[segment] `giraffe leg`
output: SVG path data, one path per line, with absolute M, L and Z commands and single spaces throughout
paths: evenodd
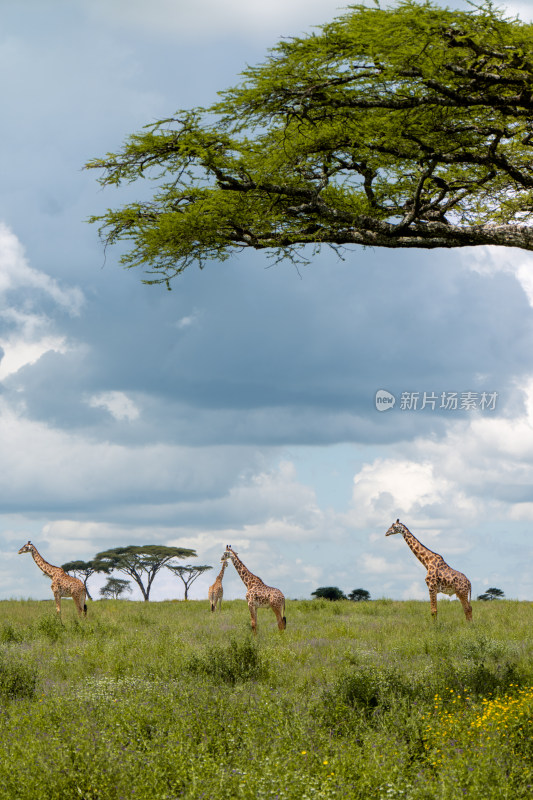
M 276 616 L 279 631 L 280 630 L 284 630 L 286 627 L 286 617 L 282 614 L 282 610 L 277 606 L 270 606 L 274 612 Z
M 54 591 L 54 600 L 55 598 L 56 611 L 61 621 L 61 595 L 59 591 Z
M 78 608 L 77 607 L 79 617 L 83 617 L 86 618 L 87 614 L 87 606 L 85 602 L 85 597 L 83 596 L 79 598 L 78 603 L 79 603 Z
M 434 576 L 429 574 L 429 571 L 425 579 L 426 584 L 428 588 L 430 599 L 430 605 L 432 618 L 436 620 L 437 618 L 437 584 Z
M 257 633 L 257 608 L 253 603 L 249 603 L 249 607 L 251 618 L 251 625 L 253 634 L 256 635 Z
M 469 602 L 468 593 L 462 593 L 456 592 L 457 596 L 461 602 L 465 615 L 467 621 L 470 622 L 472 621 L 472 608 Z
M 83 616 L 83 599 L 77 592 L 72 594 L 72 598 L 74 602 L 79 617 Z
M 81 587 L 73 587 L 70 593 L 79 617 L 87 617 L 86 592 L 83 586 Z M 57 606 L 57 597 L 60 603 L 61 591 L 57 586 L 53 591 L 56 598 L 56 608 Z
M 431 614 L 433 619 L 436 620 L 437 618 L 437 591 L 430 589 L 430 600 Z
M 79 612 L 80 618 L 83 615 L 86 619 L 87 613 L 86 597 L 86 593 L 83 589 L 80 594 L 80 605 Z

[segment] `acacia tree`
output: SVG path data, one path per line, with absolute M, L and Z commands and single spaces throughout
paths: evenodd
M 370 600 L 370 593 L 366 590 L 359 588 L 360 589 L 355 589 L 351 591 L 348 595 L 348 599 L 355 602 L 368 601 Z
M 125 591 L 131 593 L 132 589 L 129 581 L 123 579 L 110 577 L 105 584 L 99 591 L 101 596 L 108 598 L 118 599 Z
M 320 587 L 316 590 L 310 594 L 316 598 L 321 598 L 334 601 L 346 599 L 346 595 L 344 593 L 340 588 L 336 587 L 329 586 L 327 587 Z
M 96 571 L 108 574 L 114 571 L 122 572 L 130 576 L 138 585 L 145 601 L 148 601 L 152 584 L 159 570 L 175 558 L 181 558 L 196 557 L 196 552 L 190 549 L 157 545 L 119 547 L 101 552 L 96 555 L 92 563 Z
M 493 244 L 533 250 L 533 25 L 507 18 L 488 1 L 468 11 L 452 10 L 419 0 L 404 0 L 395 8 L 351 6 L 345 14 L 311 35 L 284 40 L 272 49 L 264 64 L 244 70 L 241 84 L 224 92 L 213 107 L 179 112 L 129 137 L 120 151 L 91 161 L 85 166 L 102 170 L 100 183 L 113 186 L 146 178 L 155 179 L 152 199 L 132 203 L 93 218 L 106 246 L 125 239 L 131 247 L 121 260 L 128 267 L 142 264 L 148 271 L 147 283 L 166 283 L 194 262 L 201 267 L 209 260 L 223 260 L 243 248 L 266 250 L 276 259 L 306 260 L 311 253 L 307 247 L 363 245 L 396 248 L 446 248 Z
M 92 560 L 87 562 L 80 560 L 75 560 L 73 561 L 67 562 L 61 566 L 64 571 L 83 581 L 88 599 L 92 600 L 87 584 L 89 578 L 95 571 Z
M 193 582 L 203 573 L 208 570 L 212 569 L 212 567 L 207 565 L 198 566 L 190 565 L 186 566 L 176 565 L 167 565 L 168 569 L 181 579 L 185 588 L 184 599 L 188 601 L 188 591 Z
M 495 587 L 491 587 L 484 593 L 478 596 L 476 600 L 488 601 L 492 601 L 492 600 L 504 598 L 504 594 L 503 590 Z

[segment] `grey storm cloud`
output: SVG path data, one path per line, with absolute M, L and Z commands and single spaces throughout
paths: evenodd
M 381 260 L 380 254 L 349 253 L 341 264 L 324 253 L 299 278 L 290 264 L 266 270 L 259 259 L 244 259 L 234 264 L 215 265 L 179 279 L 173 293 L 157 293 L 144 302 L 147 293 L 158 291 L 137 285 L 124 292 L 120 273 L 102 277 L 99 293 L 88 300 L 83 313 L 60 324 L 67 338 L 84 346 L 66 355 L 51 351 L 16 375 L 16 386 L 26 391 L 28 411 L 34 418 L 76 428 L 94 427 L 113 422 L 104 404 L 87 403 L 87 396 L 118 390 L 133 398 L 141 411 L 139 424 L 125 431 L 123 425 L 115 425 L 117 437 L 163 437 L 169 440 L 205 443 L 206 428 L 217 442 L 228 429 L 242 443 L 328 444 L 342 440 L 383 442 L 405 437 L 413 420 L 406 414 L 376 415 L 374 393 L 382 387 L 394 393 L 497 391 L 501 407 L 518 379 L 531 367 L 530 343 L 533 332 L 533 312 L 515 276 L 501 272 L 487 278 L 437 256 L 428 266 L 421 258 Z M 442 425 L 442 413 L 416 418 L 426 431 Z M 115 312 L 125 292 L 130 325 Z M 190 324 L 178 324 L 189 313 Z M 113 425 L 107 424 L 107 435 L 113 436 Z

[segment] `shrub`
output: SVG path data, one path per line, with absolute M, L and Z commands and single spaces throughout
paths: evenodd
M 341 728 L 346 726 L 349 728 L 363 717 L 367 720 L 375 720 L 381 717 L 400 702 L 413 695 L 413 689 L 410 684 L 404 682 L 398 670 L 394 667 L 367 665 L 360 665 L 341 676 L 333 685 L 322 693 L 319 712 L 328 725 Z
M 11 623 L 7 622 L 8 623 L 4 623 L 0 632 L 0 642 L 5 643 L 20 643 L 23 639 L 23 635 L 21 631 L 13 626 Z
M 30 666 L 19 661 L 8 657 L 7 653 L 0 651 L 0 699 L 30 698 L 35 695 L 37 680 L 37 675 L 35 670 Z
M 188 660 L 187 668 L 191 673 L 207 675 L 217 681 L 222 681 L 231 685 L 250 680 L 257 680 L 264 676 L 266 671 L 257 647 L 249 638 L 241 642 L 232 639 L 227 646 L 209 648 L 202 655 L 194 655 Z
M 450 688 L 474 697 L 482 697 L 488 694 L 496 694 L 507 689 L 510 684 L 520 681 L 521 677 L 516 666 L 508 661 L 500 663 L 493 663 L 481 661 L 466 660 L 460 663 L 444 662 L 438 670 L 438 689 Z
M 54 615 L 48 615 L 41 618 L 37 623 L 36 627 L 38 632 L 45 635 L 50 641 L 56 641 L 62 637 L 64 630 L 62 623 L 58 615 L 54 614 Z

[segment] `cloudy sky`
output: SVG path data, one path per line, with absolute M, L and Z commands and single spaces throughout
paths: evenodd
M 298 272 L 290 263 L 271 267 L 263 255 L 250 253 L 179 276 L 172 291 L 141 285 L 141 272 L 121 269 L 117 250 L 105 253 L 87 218 L 121 202 L 116 192 L 101 189 L 84 163 L 119 148 L 129 134 L 182 108 L 212 103 L 217 91 L 235 84 L 246 65 L 257 63 L 281 37 L 300 34 L 340 13 L 339 0 L 30 0 L 0 1 L 0 57 L 3 76 L 0 167 L 0 598 L 50 598 L 49 583 L 28 556 L 17 556 L 19 547 L 30 538 L 52 564 L 93 557 L 98 551 L 119 545 L 156 543 L 194 548 L 199 556 L 192 562 L 215 567 L 193 585 L 192 598 L 205 597 L 226 543 L 231 543 L 251 570 L 292 598 L 307 597 L 320 585 L 367 589 L 373 597 L 426 599 L 424 570 L 399 537 L 385 539 L 385 531 L 398 516 L 422 541 L 471 578 L 474 596 L 495 585 L 514 598 L 533 600 L 531 525 L 533 512 L 533 255 L 516 250 L 493 249 L 405 252 L 353 249 L 343 261 L 326 252 Z M 154 582 L 153 600 L 184 596 L 180 582 L 166 570 Z M 225 597 L 244 597 L 244 587 L 232 567 L 225 574 Z M 507 5 L 528 20 L 527 3 Z M 103 581 L 91 578 L 94 596 Z

